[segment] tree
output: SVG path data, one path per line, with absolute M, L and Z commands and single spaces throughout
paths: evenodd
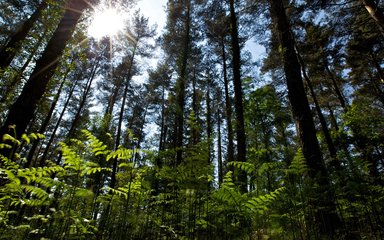
M 48 6 L 47 1 L 43 0 L 38 6 L 34 12 L 23 24 L 13 35 L 6 45 L 1 48 L 0 53 L 0 69 L 2 70 L 8 66 L 10 64 L 14 57 L 17 53 L 21 46 L 21 42 L 26 38 L 30 30 L 34 25 L 41 15 L 44 10 Z
M 246 140 L 244 123 L 243 102 L 243 98 L 241 76 L 241 70 L 240 45 L 238 37 L 238 25 L 237 16 L 235 10 L 234 0 L 229 0 L 230 14 L 230 26 L 231 38 L 232 60 L 233 80 L 234 84 L 235 100 L 236 124 L 237 151 L 237 161 L 242 162 L 246 162 Z M 241 191 L 247 192 L 247 177 L 245 171 L 240 171 L 238 178 L 240 186 Z
M 59 62 L 59 59 L 65 48 L 67 42 L 71 37 L 76 25 L 82 14 L 82 13 L 88 6 L 87 2 L 83 1 L 70 0 L 67 4 L 65 12 L 59 24 L 47 45 L 41 57 L 37 60 L 36 65 L 21 93 L 9 110 L 7 118 L 0 130 L 0 135 L 2 136 L 6 133 L 10 133 L 9 128 L 10 125 L 16 125 L 16 137 L 20 137 L 26 130 L 27 126 L 32 119 L 37 106 L 45 91 L 49 81 L 53 74 Z
M 303 153 L 309 167 L 309 177 L 313 179 L 322 189 L 321 198 L 311 204 L 316 205 L 317 211 L 315 217 L 320 223 L 320 231 L 324 234 L 332 235 L 340 225 L 340 221 L 337 215 L 333 196 L 329 182 L 328 175 L 322 157 L 316 136 L 316 132 L 308 102 L 304 88 L 299 61 L 295 51 L 294 42 L 289 23 L 284 6 L 283 1 L 270 1 L 270 9 L 272 20 L 275 25 L 275 29 L 273 29 L 277 35 L 282 53 L 283 60 L 289 99 L 292 107 L 292 112 L 296 123 L 297 131 Z M 324 222 L 319 219 L 326 219 Z

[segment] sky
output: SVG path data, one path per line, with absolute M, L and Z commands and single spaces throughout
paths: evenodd
M 149 18 L 150 25 L 156 24 L 158 25 L 157 32 L 159 36 L 166 23 L 166 17 L 165 8 L 167 0 L 139 0 L 137 8 L 140 8 L 142 14 Z M 245 46 L 245 50 L 249 51 L 252 55 L 253 61 L 259 61 L 265 57 L 266 52 L 264 47 L 260 45 L 255 42 L 254 37 L 246 42 Z M 152 67 L 156 67 L 157 59 L 153 59 L 148 61 L 148 65 Z
M 137 7 L 141 9 L 142 14 L 149 18 L 149 22 L 151 25 L 158 24 L 157 33 L 160 34 L 165 25 L 166 21 L 166 17 L 165 8 L 167 0 L 139 0 Z M 246 44 L 245 49 L 251 52 L 254 61 L 258 60 L 258 59 L 262 58 L 265 53 L 265 48 L 255 42 L 254 39 L 250 39 Z
M 137 7 L 141 10 L 142 14 L 149 18 L 149 21 L 150 25 L 158 24 L 158 33 L 161 33 L 161 28 L 162 30 L 165 25 L 166 21 L 166 18 L 165 7 L 167 0 L 139 0 Z
M 166 16 L 165 7 L 168 0 L 138 0 L 136 8 L 130 13 L 135 13 L 135 10 L 140 9 L 141 14 L 148 18 L 150 26 L 157 25 L 157 35 L 160 36 L 166 23 Z M 252 55 L 253 61 L 260 60 L 263 56 L 265 52 L 265 49 L 259 45 L 255 43 L 256 42 L 252 39 L 247 42 L 245 46 L 245 50 L 250 51 Z M 155 68 L 159 59 L 155 57 L 150 59 L 141 59 L 141 64 L 150 68 Z M 147 138 L 157 132 L 158 125 L 153 123 L 151 124 L 147 124 L 145 130 Z M 148 76 L 147 71 L 143 71 L 143 74 L 140 76 L 136 76 L 131 79 L 140 84 L 144 82 Z M 100 28 L 100 22 L 96 27 L 96 28 Z M 159 57 L 159 54 L 155 54 Z

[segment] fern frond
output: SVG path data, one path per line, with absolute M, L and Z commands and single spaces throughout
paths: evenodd
M 301 149 L 296 153 L 296 154 L 290 166 L 289 165 L 288 173 L 293 174 L 301 175 L 307 172 L 308 171 L 308 167 L 305 160 L 304 156 Z
M 35 196 L 39 199 L 45 200 L 45 199 L 49 197 L 49 194 L 44 190 L 38 187 L 30 185 L 22 185 L 21 188 L 26 192 L 30 194 L 31 194 L 32 197 Z
M 269 210 L 269 205 L 276 201 L 279 196 L 285 189 L 285 187 L 281 187 L 270 193 L 252 198 L 245 203 L 244 206 L 250 210 L 250 211 L 260 213 L 258 214 L 263 214 L 267 211 Z
M 109 188 L 108 186 L 108 190 L 112 192 L 112 194 L 117 195 L 121 197 L 125 197 L 123 198 L 127 199 L 128 194 L 125 192 L 121 190 L 117 189 Z
M 28 134 L 23 133 L 25 134 L 22 134 L 21 139 L 23 140 L 28 144 L 30 144 L 30 138 L 26 135 Z
M 2 140 L 4 142 L 9 141 L 16 144 L 16 145 L 20 145 L 20 141 L 8 134 L 4 134 Z
M 82 130 L 82 132 L 86 137 L 92 150 L 92 151 L 96 157 L 97 156 L 102 155 L 107 156 L 111 151 L 106 148 L 108 148 L 107 145 L 106 145 L 96 137 L 92 135 L 89 131 L 85 130 Z
M 260 176 L 267 172 L 269 172 L 274 169 L 278 166 L 278 163 L 276 162 L 266 162 L 262 164 L 258 169 L 258 175 Z
M 251 163 L 247 162 L 243 162 L 233 161 L 234 162 L 229 162 L 226 164 L 231 165 L 237 168 L 247 172 L 248 174 L 252 174 L 255 170 L 255 165 Z
M 108 161 L 112 159 L 124 160 L 128 160 L 131 159 L 135 151 L 121 147 L 120 147 L 115 151 L 113 151 L 108 154 L 106 160 Z

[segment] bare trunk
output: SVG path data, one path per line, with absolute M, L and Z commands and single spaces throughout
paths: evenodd
M 309 169 L 308 176 L 318 184 L 321 192 L 317 193 L 318 199 L 311 202 L 314 208 L 316 221 L 312 223 L 315 226 L 319 226 L 320 230 L 323 234 L 332 236 L 340 226 L 340 220 L 336 212 L 336 207 L 334 202 L 334 198 L 329 181 L 328 176 L 320 150 L 318 141 L 316 137 L 316 132 L 309 105 L 304 88 L 303 81 L 301 74 L 301 69 L 295 49 L 293 36 L 292 36 L 289 22 L 286 14 L 284 5 L 282 0 L 270 0 L 270 10 L 273 23 L 280 44 L 280 48 L 283 49 L 283 58 L 284 68 L 288 90 L 288 97 L 292 107 L 293 116 L 296 123 L 297 133 L 300 140 L 301 147 Z
M 345 99 L 342 93 L 341 92 L 334 75 L 331 71 L 328 65 L 328 63 L 325 59 L 324 67 L 325 66 L 326 71 L 332 82 L 333 90 L 334 90 L 337 97 L 340 103 L 340 104 L 345 111 L 346 109 L 346 104 Z
M 72 137 L 80 119 L 81 114 L 83 110 L 87 100 L 88 99 L 92 84 L 95 78 L 96 72 L 98 68 L 100 60 L 100 59 L 101 58 L 97 59 L 95 64 L 92 69 L 84 90 L 82 97 L 77 110 L 76 114 L 73 119 L 70 130 L 68 132 L 67 137 L 68 139 Z
M 61 123 L 61 121 L 65 113 L 71 98 L 72 98 L 73 93 L 75 88 L 77 84 L 77 79 L 73 84 L 69 92 L 65 103 L 58 119 L 54 128 L 52 132 L 49 140 L 46 146 L 40 161 L 39 165 L 42 166 L 43 166 L 48 156 L 48 153 L 55 137 L 56 135 L 56 133 Z
M 41 15 L 41 14 L 47 6 L 47 2 L 43 1 L 37 8 L 34 12 L 16 32 L 11 38 L 8 42 L 0 51 L 0 69 L 3 69 L 9 66 L 12 61 L 19 50 L 20 50 L 22 41 L 26 38 L 29 32 L 36 22 Z
M 185 93 L 187 74 L 186 72 L 187 68 L 187 62 L 189 54 L 190 42 L 190 23 L 191 19 L 190 12 L 190 4 L 189 0 L 186 4 L 187 10 L 186 14 L 187 19 L 185 21 L 185 34 L 183 42 L 184 45 L 182 51 L 180 58 L 181 64 L 179 68 L 179 76 L 176 85 L 176 102 L 177 100 L 176 116 L 176 165 L 179 165 L 182 161 L 182 154 L 184 127 L 184 120 L 185 98 Z
M 128 68 L 127 78 L 125 82 L 124 87 L 123 97 L 120 109 L 118 123 L 116 136 L 114 150 L 117 150 L 120 145 L 121 139 L 122 124 L 123 120 L 126 101 L 127 96 L 129 88 L 129 82 L 132 76 L 131 77 L 132 74 L 133 64 L 136 52 L 137 44 L 135 44 L 130 61 L 129 70 Z M 111 181 L 109 186 L 110 188 L 114 188 L 116 184 L 117 163 L 117 158 L 113 159 L 113 164 L 112 168 Z
M 48 113 L 45 118 L 45 119 L 40 128 L 38 132 L 38 133 L 43 134 L 48 126 L 49 123 L 52 117 L 54 111 L 56 107 L 62 91 L 64 84 L 66 83 L 67 77 L 70 71 L 70 67 L 66 72 L 52 103 Z M 38 138 L 37 140 L 35 140 L 29 152 L 27 157 L 27 161 L 25 165 L 26 168 L 30 167 L 32 162 L 33 157 L 36 150 L 40 141 Z
M 320 122 L 322 129 L 326 142 L 328 150 L 332 159 L 332 163 L 336 168 L 340 169 L 340 163 L 337 159 L 337 152 L 329 131 L 329 129 L 325 118 L 320 107 L 318 100 L 311 81 L 307 74 L 306 70 L 306 66 L 296 46 L 297 55 L 299 62 L 301 66 L 303 76 L 305 80 L 310 91 L 310 94 L 312 98 L 315 105 L 315 108 Z
M 218 133 L 217 139 L 218 137 L 217 143 L 218 149 L 217 147 L 218 155 L 218 179 L 219 185 L 220 187 L 223 182 L 223 169 L 222 154 L 222 150 L 221 133 L 221 118 L 219 110 L 217 112 L 217 135 Z
M 70 0 L 62 19 L 50 40 L 49 41 L 41 57 L 37 60 L 36 65 L 29 79 L 25 85 L 21 93 L 15 102 L 10 108 L 7 119 L 0 130 L 0 136 L 6 133 L 11 133 L 8 129 L 8 125 L 16 125 L 16 137 L 20 138 L 25 131 L 30 121 L 33 117 L 38 104 L 46 90 L 49 81 L 53 75 L 58 64 L 60 58 L 65 48 L 66 44 L 71 37 L 77 23 L 86 7 L 88 6 L 86 2 L 82 0 Z
M 243 110 L 243 98 L 241 76 L 241 67 L 240 48 L 238 36 L 237 19 L 234 6 L 234 0 L 229 0 L 230 4 L 231 38 L 232 53 L 233 55 L 232 64 L 234 79 L 235 102 L 236 122 L 236 129 L 237 151 L 237 161 L 242 162 L 246 162 L 246 141 L 244 121 Z M 240 185 L 240 191 L 247 192 L 247 176 L 245 171 L 240 170 L 237 177 Z
M 208 155 L 207 164 L 209 165 L 211 164 L 212 156 L 212 136 L 213 132 L 212 125 L 212 118 L 211 114 L 212 114 L 211 110 L 212 106 L 211 107 L 210 90 L 211 92 L 210 83 L 210 76 L 208 76 L 207 90 L 206 97 L 206 107 L 207 111 L 206 113 L 207 131 L 207 137 L 208 151 Z
M 232 118 L 232 114 L 231 101 L 229 93 L 229 84 L 227 70 L 227 68 L 226 59 L 227 61 L 225 49 L 224 39 L 222 39 L 222 53 L 223 73 L 224 82 L 225 98 L 225 102 L 227 130 L 227 139 L 228 143 L 227 150 L 227 157 L 226 162 L 230 162 L 234 161 L 234 152 L 233 135 Z
M 2 96 L 0 100 L 0 104 L 2 103 L 6 103 L 9 97 L 9 95 L 13 95 L 10 93 L 13 93 L 16 88 L 19 84 L 21 79 L 22 79 L 23 73 L 30 64 L 34 57 L 40 45 L 44 38 L 44 35 L 47 33 L 45 32 L 44 32 L 41 37 L 40 37 L 30 53 L 27 60 L 25 62 L 21 68 L 17 70 L 17 72 L 10 83 L 8 84 L 7 85 L 4 95 Z

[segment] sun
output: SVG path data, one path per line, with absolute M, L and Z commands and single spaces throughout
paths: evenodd
M 126 19 L 122 13 L 115 8 L 108 6 L 101 6 L 94 10 L 91 23 L 88 29 L 88 34 L 92 37 L 96 39 L 100 39 L 107 36 L 113 36 L 117 34 L 124 29 Z

